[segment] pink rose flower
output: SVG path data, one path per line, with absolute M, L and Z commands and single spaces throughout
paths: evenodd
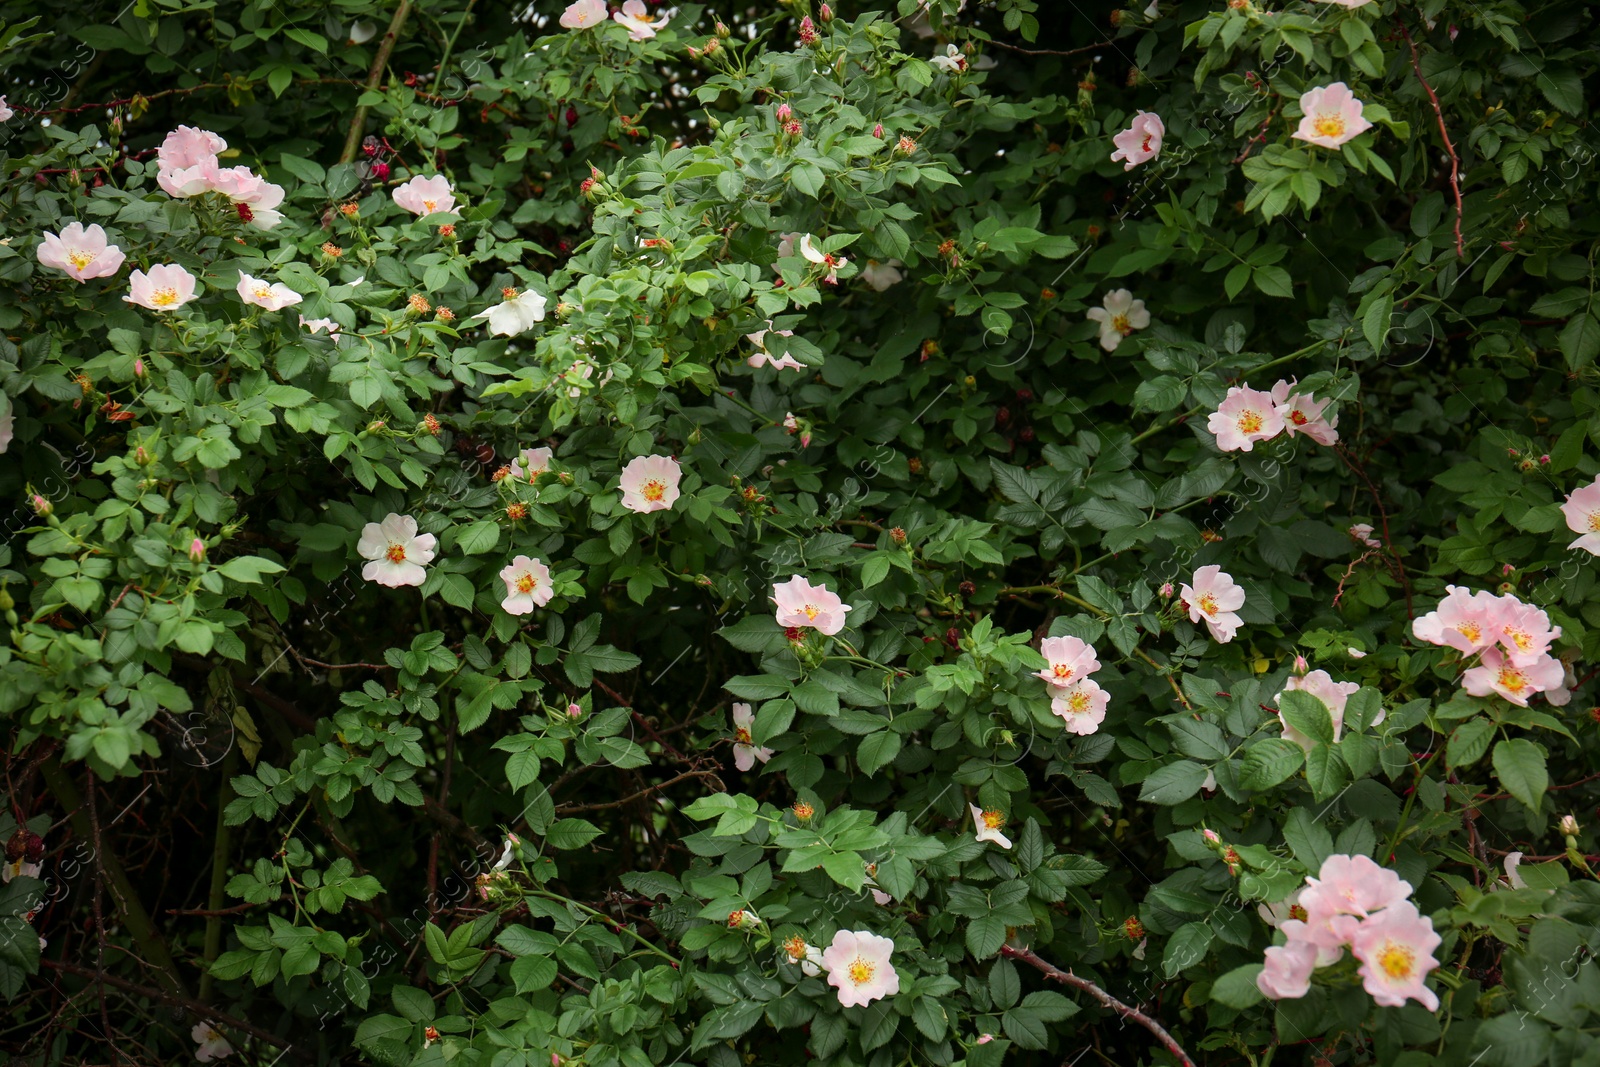
M 608 10 L 605 0 L 578 0 L 566 8 L 559 20 L 560 25 L 569 29 L 578 29 L 591 28 L 604 22 L 607 18 Z
M 1581 549 L 1595 555 L 1600 555 L 1600 478 L 1578 489 L 1565 498 L 1561 508 L 1570 530 L 1581 535 L 1568 545 L 1569 549 Z
M 1510 662 L 1520 666 L 1529 666 L 1545 659 L 1554 640 L 1561 636 L 1562 630 L 1559 626 L 1552 627 L 1547 614 L 1537 607 L 1523 603 L 1514 596 L 1500 597 L 1502 606 L 1499 621 L 1498 639 Z
M 626 0 L 621 10 L 613 14 L 613 19 L 629 30 L 630 38 L 635 41 L 641 41 L 655 37 L 658 30 L 664 27 L 668 20 L 664 15 L 652 15 L 642 0 Z
M 517 555 L 499 574 L 506 587 L 506 595 L 501 604 L 502 609 L 511 615 L 519 616 L 531 613 L 535 607 L 543 607 L 555 596 L 550 571 L 540 560 L 523 555 Z
M 846 621 L 845 615 L 854 608 L 844 604 L 839 596 L 820 584 L 814 586 L 801 576 L 794 576 L 788 582 L 774 584 L 771 598 L 776 606 L 776 621 L 780 627 L 811 627 L 828 636 L 836 635 L 844 628 Z
M 839 930 L 822 956 L 828 973 L 828 983 L 837 989 L 840 1003 L 845 1007 L 863 1006 L 883 997 L 898 994 L 900 988 L 899 977 L 890 960 L 894 945 L 892 940 L 869 932 Z
M 1361 523 L 1353 525 L 1347 529 L 1350 536 L 1368 547 L 1375 548 L 1381 547 L 1381 542 L 1372 537 L 1374 529 L 1370 524 Z
M 130 274 L 130 295 L 123 297 L 125 301 L 157 311 L 170 311 L 182 306 L 195 298 L 196 278 L 180 266 L 171 264 L 153 265 L 148 273 L 136 270 Z
M 681 466 L 675 459 L 665 456 L 643 456 L 632 459 L 621 473 L 622 506 L 641 514 L 671 509 L 680 494 Z
M 548 446 L 521 450 L 518 457 L 511 461 L 510 466 L 513 476 L 520 480 L 534 481 L 538 475 L 548 471 L 553 452 Z
M 1484 697 L 1494 693 L 1519 706 L 1527 707 L 1530 696 L 1536 693 L 1562 689 L 1565 672 L 1560 660 L 1546 656 L 1525 665 L 1518 665 L 1497 646 L 1483 651 L 1479 666 L 1465 671 L 1461 680 L 1463 688 L 1470 695 Z M 1554 700 L 1563 705 L 1566 700 Z
M 1309 394 L 1297 394 L 1292 392 L 1295 383 L 1280 381 L 1273 387 L 1271 394 L 1276 406 L 1276 411 L 1285 431 L 1291 435 L 1304 434 L 1320 444 L 1330 446 L 1338 442 L 1337 425 L 1337 415 L 1330 421 L 1322 414 L 1332 401 L 1313 399 Z
M 756 761 L 767 763 L 775 753 L 773 749 L 754 745 L 751 732 L 754 717 L 751 705 L 747 703 L 734 703 L 731 708 L 735 742 L 733 746 L 736 766 L 742 773 L 752 769 Z
M 1062 719 L 1067 731 L 1074 734 L 1085 736 L 1095 733 L 1105 718 L 1110 696 L 1093 680 L 1084 678 L 1060 690 L 1056 690 L 1051 702 L 1051 712 Z
M 1301 96 L 1300 105 L 1304 114 L 1297 130 L 1292 134 L 1293 138 L 1335 150 L 1372 126 L 1363 116 L 1363 107 L 1343 82 L 1336 82 L 1324 87 L 1312 88 Z
M 1099 343 L 1106 352 L 1114 351 L 1126 337 L 1135 331 L 1149 326 L 1151 318 L 1143 300 L 1134 298 L 1128 289 L 1119 289 L 1108 292 L 1103 299 L 1102 306 L 1090 308 L 1086 311 L 1086 318 L 1099 324 L 1100 334 Z
M 1038 676 L 1053 687 L 1064 688 L 1085 678 L 1101 666 L 1091 645 L 1074 636 L 1046 637 L 1041 641 L 1040 652 L 1049 662 L 1049 666 L 1038 672 Z
M 306 319 L 302 314 L 299 318 L 299 325 L 310 330 L 311 333 L 325 333 L 335 340 L 339 335 L 339 326 L 337 322 L 330 318 Z
M 301 295 L 282 283 L 270 283 L 241 272 L 240 279 L 236 287 L 237 293 L 244 302 L 272 311 L 298 304 L 303 300 Z
M 1503 605 L 1499 599 L 1486 591 L 1470 592 L 1465 587 L 1447 586 L 1447 594 L 1436 610 L 1414 620 L 1412 628 L 1416 639 L 1437 645 L 1447 645 L 1469 655 L 1482 651 L 1496 642 L 1500 634 L 1500 617 Z
M 1307 877 L 1307 887 L 1301 892 L 1300 903 L 1308 914 L 1306 925 L 1314 932 L 1326 927 L 1335 916 L 1348 916 L 1363 919 L 1372 913 L 1406 901 L 1414 888 L 1395 872 L 1381 866 L 1367 856 L 1334 854 L 1327 857 L 1322 864 L 1317 877 Z
M 1273 438 L 1284 428 L 1284 418 L 1272 394 L 1246 387 L 1231 387 L 1218 410 L 1209 416 L 1207 428 L 1216 438 L 1217 447 L 1223 451 L 1252 451 L 1255 443 Z
M 368 523 L 364 527 L 357 546 L 358 553 L 369 561 L 363 568 L 362 576 L 365 580 L 393 588 L 422 585 L 426 578 L 424 566 L 434 560 L 437 538 L 431 534 L 418 534 L 416 518 L 391 513 L 380 523 Z
M 1243 620 L 1235 613 L 1246 601 L 1244 590 L 1216 564 L 1196 569 L 1191 584 L 1184 584 L 1179 593 L 1188 610 L 1190 621 L 1196 623 L 1203 621 L 1216 641 L 1226 643 L 1233 639 Z
M 1414 904 L 1404 900 L 1387 908 L 1382 913 L 1363 922 L 1352 944 L 1352 952 L 1361 963 L 1359 971 L 1365 989 L 1380 1006 L 1402 1007 L 1408 999 L 1416 1000 L 1431 1012 L 1438 1011 L 1439 999 L 1424 983 L 1425 976 L 1440 965 L 1431 953 L 1442 943 L 1429 918 L 1421 916 Z
M 1110 156 L 1111 161 L 1125 160 L 1125 171 L 1159 157 L 1165 132 L 1164 123 L 1158 115 L 1141 111 L 1137 112 L 1130 128 L 1115 135 L 1112 139 L 1118 150 Z
M 64 271 L 81 283 L 91 279 L 111 276 L 119 271 L 126 258 L 118 246 L 109 243 L 104 229 L 96 223 L 85 228 L 81 223 L 74 221 L 63 228 L 60 234 L 45 233 L 36 251 L 37 260 L 44 266 Z
M 396 205 L 420 217 L 440 213 L 454 212 L 456 201 L 448 179 L 441 174 L 428 177 L 416 176 L 393 190 L 392 196 Z
M 1308 942 L 1291 940 L 1286 945 L 1269 947 L 1265 950 L 1263 970 L 1256 976 L 1257 987 L 1263 995 L 1271 999 L 1297 999 L 1305 996 L 1309 990 L 1311 977 L 1318 964 L 1319 955 L 1317 947 Z
M 212 132 L 181 125 L 168 134 L 157 151 L 157 157 L 160 167 L 178 169 L 194 167 L 207 162 L 215 165 L 217 156 L 227 148 L 227 142 L 220 136 Z

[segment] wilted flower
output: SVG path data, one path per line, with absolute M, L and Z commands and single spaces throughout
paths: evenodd
M 426 580 L 425 565 L 434 559 L 437 539 L 433 534 L 418 534 L 416 518 L 391 513 L 380 523 L 368 523 L 363 529 L 357 548 L 359 555 L 370 561 L 363 568 L 362 576 L 366 580 L 390 587 L 419 586 Z
M 119 270 L 126 258 L 118 246 L 109 243 L 104 229 L 96 223 L 85 228 L 80 222 L 72 222 L 62 229 L 60 234 L 45 233 L 36 251 L 37 260 L 44 266 L 63 271 L 81 283 L 91 279 L 111 276 Z
M 966 58 L 955 44 L 948 44 L 945 54 L 932 57 L 929 61 L 931 65 L 952 75 L 965 72 L 968 68 L 968 62 Z
M 774 753 L 773 749 L 754 745 L 751 732 L 754 719 L 751 705 L 747 703 L 733 703 L 732 708 L 732 717 L 735 741 L 733 747 L 736 766 L 741 771 L 750 771 L 756 762 L 766 763 Z
M 860 270 L 860 278 L 877 291 L 882 292 L 903 280 L 903 274 L 898 268 L 904 265 L 898 259 L 891 259 L 884 263 L 870 258 Z
M 1109 157 L 1113 161 L 1125 160 L 1125 171 L 1159 157 L 1165 132 L 1164 123 L 1158 115 L 1140 110 L 1136 115 L 1128 129 L 1115 135 L 1112 140 L 1118 149 Z
M 995 843 L 1008 850 L 1012 847 L 1012 842 L 1000 831 L 1006 820 L 1003 812 L 996 810 L 985 810 L 969 804 L 970 813 L 975 825 L 976 839 L 980 842 L 990 842 Z
M 204 1063 L 230 1055 L 234 1050 L 223 1034 L 209 1021 L 195 1023 L 191 1030 L 191 1038 L 198 1044 L 194 1054 L 198 1061 Z

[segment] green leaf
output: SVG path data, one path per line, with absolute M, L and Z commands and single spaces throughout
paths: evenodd
M 1139 799 L 1165 806 L 1178 804 L 1197 793 L 1205 781 L 1207 768 L 1191 761 L 1184 760 L 1160 767 L 1150 774 L 1142 784 Z
M 547 842 L 554 848 L 568 850 L 579 848 L 589 843 L 601 834 L 601 829 L 586 820 L 575 818 L 566 818 L 558 821 L 549 828 L 544 835 Z
M 1312 740 L 1331 744 L 1334 739 L 1334 727 L 1330 710 L 1324 702 L 1314 695 L 1303 690 L 1286 690 L 1280 695 L 1279 705 L 1284 721 L 1290 726 Z
M 1247 790 L 1262 790 L 1277 785 L 1286 780 L 1300 768 L 1305 758 L 1305 753 L 1298 745 L 1281 738 L 1268 738 L 1252 746 L 1246 755 L 1240 770 L 1240 785 Z
M 1236 968 L 1220 976 L 1213 984 L 1211 991 L 1211 999 L 1226 1006 L 1240 1010 L 1250 1007 L 1264 999 L 1257 985 L 1256 978 L 1264 968 L 1261 963 L 1249 963 Z
M 1184 969 L 1197 963 L 1203 959 L 1213 939 L 1214 934 L 1209 922 L 1190 922 L 1180 927 L 1170 939 L 1164 952 L 1162 964 L 1163 972 L 1167 978 L 1174 978 Z
M 457 545 L 464 554 L 473 555 L 485 553 L 493 549 L 498 544 L 500 536 L 500 525 L 493 521 L 480 521 L 467 526 L 458 534 Z
M 1332 745 L 1319 742 L 1306 755 L 1306 778 L 1312 789 L 1313 796 L 1319 800 L 1331 799 L 1349 782 L 1349 772 Z
M 1501 741 L 1495 745 L 1492 759 L 1495 775 L 1505 790 L 1531 810 L 1538 812 L 1549 783 L 1545 752 L 1541 746 L 1527 739 L 1515 738 Z
M 1446 751 L 1446 766 L 1452 769 L 1476 763 L 1486 752 L 1495 730 L 1495 722 L 1485 717 L 1478 717 L 1462 721 L 1451 734 Z
M 886 730 L 867 735 L 861 740 L 857 752 L 857 761 L 863 773 L 869 777 L 875 775 L 877 771 L 890 764 L 898 754 L 902 745 L 902 735 Z

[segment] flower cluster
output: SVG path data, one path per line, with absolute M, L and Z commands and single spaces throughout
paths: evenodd
M 1499 596 L 1451 585 L 1437 609 L 1413 620 L 1413 632 L 1420 641 L 1456 649 L 1466 656 L 1479 656 L 1478 665 L 1467 670 L 1460 681 L 1470 695 L 1482 697 L 1495 693 L 1520 706 L 1527 706 L 1529 696 L 1541 692 L 1552 705 L 1565 705 L 1570 699 L 1563 662 L 1548 652 L 1563 630 L 1551 624 L 1546 612 L 1509 594 Z
M 1051 712 L 1062 719 L 1068 732 L 1080 735 L 1094 734 L 1105 718 L 1109 695 L 1088 676 L 1101 667 L 1092 645 L 1074 636 L 1044 638 L 1039 649 L 1049 665 L 1037 673 L 1046 682 L 1051 698 Z
M 1268 948 L 1256 986 L 1271 999 L 1296 999 L 1307 995 L 1313 972 L 1340 960 L 1347 946 L 1359 963 L 1363 986 L 1379 1005 L 1397 1007 L 1414 998 L 1431 1012 L 1438 1009 L 1438 997 L 1423 983 L 1427 974 L 1440 965 L 1431 953 L 1442 943 L 1429 918 L 1422 916 L 1410 898 L 1412 885 L 1363 855 L 1330 855 L 1323 863 L 1317 877 L 1307 877 L 1305 886 L 1271 912 L 1268 919 L 1286 936 L 1286 944 Z
M 1295 392 L 1296 382 L 1279 380 L 1268 393 L 1245 386 L 1231 387 L 1219 408 L 1209 416 L 1207 428 L 1215 436 L 1217 447 L 1223 451 L 1252 451 L 1255 443 L 1272 439 L 1282 432 L 1292 435 L 1302 434 L 1323 445 L 1334 445 L 1338 440 L 1336 415 L 1329 419 L 1326 414 L 1330 400 L 1316 400 L 1308 393 Z
M 255 174 L 247 166 L 221 167 L 217 155 L 227 149 L 227 141 L 213 132 L 181 125 L 165 138 L 157 153 L 158 168 L 157 181 L 162 189 L 175 198 L 189 198 L 215 192 L 224 196 L 234 205 L 241 220 L 258 229 L 270 229 L 284 218 L 277 208 L 284 198 L 285 189 Z

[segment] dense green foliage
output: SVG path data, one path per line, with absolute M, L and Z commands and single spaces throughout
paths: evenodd
M 209 1023 L 243 1063 L 893 1066 L 1177 1062 L 1152 1031 L 1027 964 L 1047 960 L 1137 1008 L 1201 1064 L 1600 1065 L 1600 889 L 1595 876 L 1600 588 L 1558 505 L 1600 473 L 1600 219 L 1586 88 L 1600 34 L 1579 1 L 1160 2 L 1147 10 L 1013 0 L 726 9 L 686 5 L 645 41 L 616 20 L 565 30 L 561 7 L 448 0 L 86 0 L 27 24 L 38 5 L 3 1 L 0 298 L 0 511 L 0 714 L 6 724 L 10 860 L 41 863 L 0 888 L 0 1045 L 28 1064 L 187 1063 Z M 1369 857 L 1404 879 L 1438 935 L 1437 1008 L 1376 1006 L 1347 956 L 1297 999 L 1265 1000 L 1255 980 L 1275 933 L 1256 906 L 1280 904 L 1333 854 Z M 1547 612 L 1571 701 L 1467 695 L 1460 652 L 1416 636 L 1450 585 L 1514 596 Z M 1235 385 L 1267 391 L 1282 378 L 1338 415 L 1337 445 L 1291 433 L 1225 452 L 1207 422 Z M 168 193 L 156 149 L 181 124 L 221 135 L 222 157 L 283 187 L 283 203 Z M 827 946 L 839 930 L 891 937 L 898 992 L 852 1007 L 781 946 Z M 1088 640 L 1109 705 L 1096 726 L 1052 708 L 1041 638 Z M 420 587 L 374 583 L 362 533 L 392 513 L 437 539 Z M 1344 82 L 1372 127 L 1336 149 L 1296 139 L 1304 92 Z M 85 282 L 41 263 L 44 234 L 99 224 L 128 262 Z M 1243 588 L 1238 635 L 1218 641 L 1176 595 L 1214 564 Z M 800 575 L 851 606 L 837 634 L 775 621 L 774 586 Z M 168 263 L 199 279 L 198 298 L 167 311 L 128 302 L 130 272 Z M 665 511 L 624 506 L 630 460 L 673 456 L 683 478 Z M 1109 157 L 1139 110 L 1165 123 L 1160 155 L 1127 168 Z M 1310 667 L 1359 688 L 1346 707 L 1279 692 Z M 1111 335 L 1089 314 L 1125 288 L 1150 315 Z M 521 556 L 543 561 L 535 611 L 504 609 Z M 454 211 L 408 211 L 396 192 L 442 174 Z M 506 288 L 548 299 L 538 320 L 494 330 Z M 240 273 L 301 295 L 281 310 L 241 299 Z M 976 839 L 974 808 L 1003 816 L 1009 847 Z

